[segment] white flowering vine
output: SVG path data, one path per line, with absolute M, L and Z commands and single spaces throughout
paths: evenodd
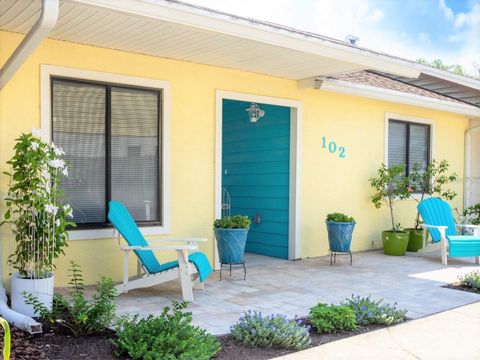
M 39 278 L 47 276 L 54 270 L 53 259 L 64 253 L 63 247 L 67 246 L 68 235 L 67 228 L 75 225 L 70 219 L 72 215 L 72 208 L 67 204 L 63 204 L 63 193 L 60 187 L 61 178 L 68 176 L 68 166 L 63 157 L 65 152 L 54 144 L 49 144 L 41 140 L 41 131 L 33 129 L 31 133 L 21 135 L 16 141 L 13 157 L 7 162 L 11 167 L 11 172 L 6 173 L 10 179 L 8 194 L 6 200 L 7 209 L 4 215 L 4 223 L 10 224 L 14 235 L 15 247 L 14 252 L 9 256 L 9 261 L 22 277 Z

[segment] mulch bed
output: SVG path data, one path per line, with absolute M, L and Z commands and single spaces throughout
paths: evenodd
M 220 336 L 219 339 L 222 349 L 217 355 L 215 359 L 220 360 L 258 360 L 269 359 L 281 356 L 295 352 L 295 350 L 290 350 L 271 348 L 251 348 L 237 344 L 230 335 Z M 360 327 L 354 332 L 341 332 L 329 334 L 322 333 L 320 334 L 314 331 L 310 332 L 311 343 L 309 347 L 313 347 L 330 342 L 357 335 L 386 327 L 383 325 L 369 325 L 364 327 Z
M 99 335 L 76 337 L 64 334 L 60 330 L 53 334 L 53 329 L 44 326 L 44 334 L 30 335 L 12 327 L 12 345 L 11 360 L 61 360 L 65 359 L 106 360 L 119 359 L 113 355 L 114 347 L 111 342 L 114 335 L 112 330 Z M 218 337 L 222 347 L 215 360 L 242 360 L 246 359 L 253 360 L 269 359 L 295 352 L 292 350 L 255 348 L 251 348 L 237 344 L 230 335 Z M 355 332 L 325 334 L 311 333 L 311 347 L 378 329 L 383 328 L 383 325 L 370 325 L 366 327 L 361 327 Z M 4 346 L 0 338 L 0 348 Z
M 463 291 L 470 292 L 478 294 L 480 294 L 480 290 L 471 287 L 467 287 L 460 284 L 462 283 L 451 283 L 453 284 L 448 284 L 441 287 L 448 288 Z

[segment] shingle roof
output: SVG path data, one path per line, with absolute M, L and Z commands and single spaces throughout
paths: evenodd
M 366 85 L 389 90 L 399 91 L 405 93 L 428 97 L 456 103 L 465 104 L 465 102 L 419 87 L 396 80 L 368 71 L 356 71 L 358 72 L 345 73 L 327 77 L 329 78 L 344 81 L 356 84 Z

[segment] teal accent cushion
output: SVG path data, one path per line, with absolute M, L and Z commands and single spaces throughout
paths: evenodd
M 476 236 L 462 236 L 458 235 L 456 236 L 447 236 L 449 243 L 449 255 L 453 257 L 461 257 L 476 256 L 480 256 L 480 237 Z

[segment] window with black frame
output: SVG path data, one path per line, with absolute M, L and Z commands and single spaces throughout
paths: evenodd
M 134 87 L 58 78 L 53 78 L 52 83 L 52 138 L 55 144 L 64 149 L 69 166 L 69 177 L 62 180 L 62 186 L 68 202 L 72 205 L 74 220 L 79 226 L 92 228 L 108 226 L 108 202 L 113 199 L 124 203 L 139 224 L 161 224 L 161 172 L 160 155 L 161 143 L 161 91 Z
M 388 166 L 392 166 L 402 164 L 406 164 L 405 173 L 408 177 L 416 163 L 420 170 L 425 169 L 430 161 L 430 125 L 404 121 L 393 119 L 389 119 L 388 130 Z

